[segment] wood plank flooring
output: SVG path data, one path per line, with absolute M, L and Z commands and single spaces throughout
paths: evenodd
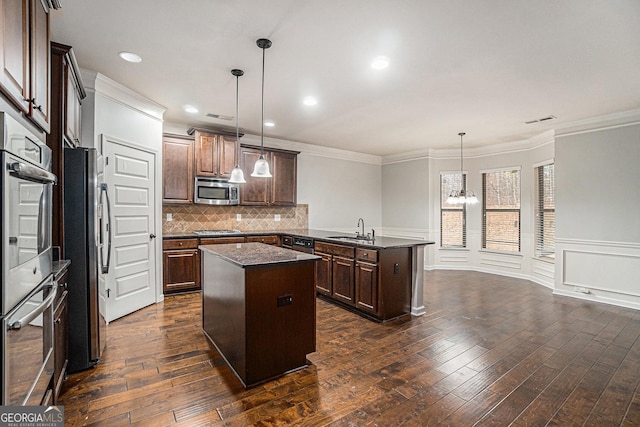
M 474 272 L 435 271 L 425 273 L 426 316 L 408 317 L 383 324 L 375 323 L 319 299 L 317 303 L 317 351 L 309 356 L 311 367 L 245 391 L 200 330 L 200 297 L 198 293 L 166 297 L 165 302 L 142 310 L 109 324 L 107 349 L 101 363 L 94 369 L 71 375 L 64 386 L 60 404 L 65 406 L 66 425 L 143 426 L 273 426 L 288 425 L 311 426 L 508 426 L 640 426 L 640 311 L 552 295 L 550 290 L 527 281 Z

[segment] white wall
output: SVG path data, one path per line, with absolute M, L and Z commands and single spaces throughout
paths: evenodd
M 640 198 L 637 193 L 640 188 L 640 122 L 629 125 L 575 132 L 568 131 L 556 137 L 556 270 L 555 293 L 591 299 L 640 309 Z
M 430 184 L 429 163 L 428 159 L 417 159 L 413 160 L 386 164 L 382 167 L 382 193 L 383 197 L 382 210 L 382 220 L 385 228 L 399 230 L 408 229 L 424 235 L 428 234 L 430 216 L 429 207 L 429 188 Z

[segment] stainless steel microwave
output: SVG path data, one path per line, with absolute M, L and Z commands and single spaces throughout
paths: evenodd
M 213 205 L 238 205 L 239 201 L 239 185 L 222 180 L 204 177 L 195 177 L 194 193 L 194 203 Z

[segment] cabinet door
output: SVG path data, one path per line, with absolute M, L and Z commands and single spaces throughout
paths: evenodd
M 65 290 L 58 305 L 54 314 L 54 364 L 53 385 L 54 389 L 53 398 L 54 403 L 56 403 L 64 380 L 66 375 L 66 370 L 68 359 L 68 312 L 67 295 L 68 291 Z
M 271 187 L 271 204 L 275 205 L 290 206 L 295 206 L 297 201 L 297 155 L 292 153 L 286 153 L 274 151 L 271 156 L 271 160 L 270 164 L 273 177 Z
M 30 92 L 32 101 L 31 106 L 31 117 L 47 134 L 50 130 L 50 57 L 49 15 L 41 0 L 31 0 L 31 87 Z
M 29 12 L 29 0 L 0 0 L 0 87 L 5 94 L 10 97 L 23 112 L 28 113 L 30 106 L 30 90 L 29 86 L 30 70 Z
M 196 175 L 197 176 L 202 176 L 217 177 L 219 160 L 218 155 L 218 135 L 196 131 L 195 136 Z
M 256 178 L 250 176 L 254 166 L 260 155 L 260 149 L 242 147 L 240 152 L 241 156 L 241 166 L 245 174 L 246 183 L 240 185 L 240 194 L 239 201 L 240 205 L 252 205 L 265 206 L 269 204 L 270 200 L 269 194 L 271 179 L 267 178 Z M 265 157 L 269 162 L 270 158 L 269 153 L 265 152 Z
M 316 290 L 321 293 L 330 296 L 332 295 L 332 255 L 316 252 L 315 255 L 321 256 L 321 260 L 316 262 Z
M 69 66 L 65 68 L 66 93 L 65 96 L 65 115 L 64 119 L 65 125 L 65 135 L 71 144 L 77 147 L 80 143 L 81 129 L 81 109 L 80 96 L 74 75 Z
M 351 304 L 355 304 L 354 285 L 354 267 L 355 261 L 351 258 L 346 258 L 335 256 L 334 255 L 332 269 L 333 297 L 338 300 Z
M 233 169 L 237 163 L 237 148 L 235 138 L 220 135 L 218 138 L 218 145 L 219 165 L 218 176 L 221 178 L 229 178 Z
M 172 250 L 163 252 L 163 289 L 165 293 L 196 290 L 200 289 L 200 258 L 198 249 L 189 249 L 187 250 Z
M 378 304 L 378 265 L 359 261 L 356 263 L 355 270 L 356 305 L 358 308 L 372 312 L 377 314 Z
M 163 138 L 163 203 L 192 203 L 194 195 L 193 152 L 194 140 L 169 137 Z

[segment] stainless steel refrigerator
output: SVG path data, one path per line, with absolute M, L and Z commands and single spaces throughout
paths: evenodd
M 87 369 L 95 365 L 100 359 L 106 340 L 106 324 L 99 310 L 98 276 L 99 272 L 99 238 L 100 232 L 99 211 L 100 188 L 97 177 L 97 153 L 95 148 L 64 148 L 64 238 L 65 258 L 71 260 L 68 279 L 69 329 L 69 360 L 67 372 L 71 373 Z

